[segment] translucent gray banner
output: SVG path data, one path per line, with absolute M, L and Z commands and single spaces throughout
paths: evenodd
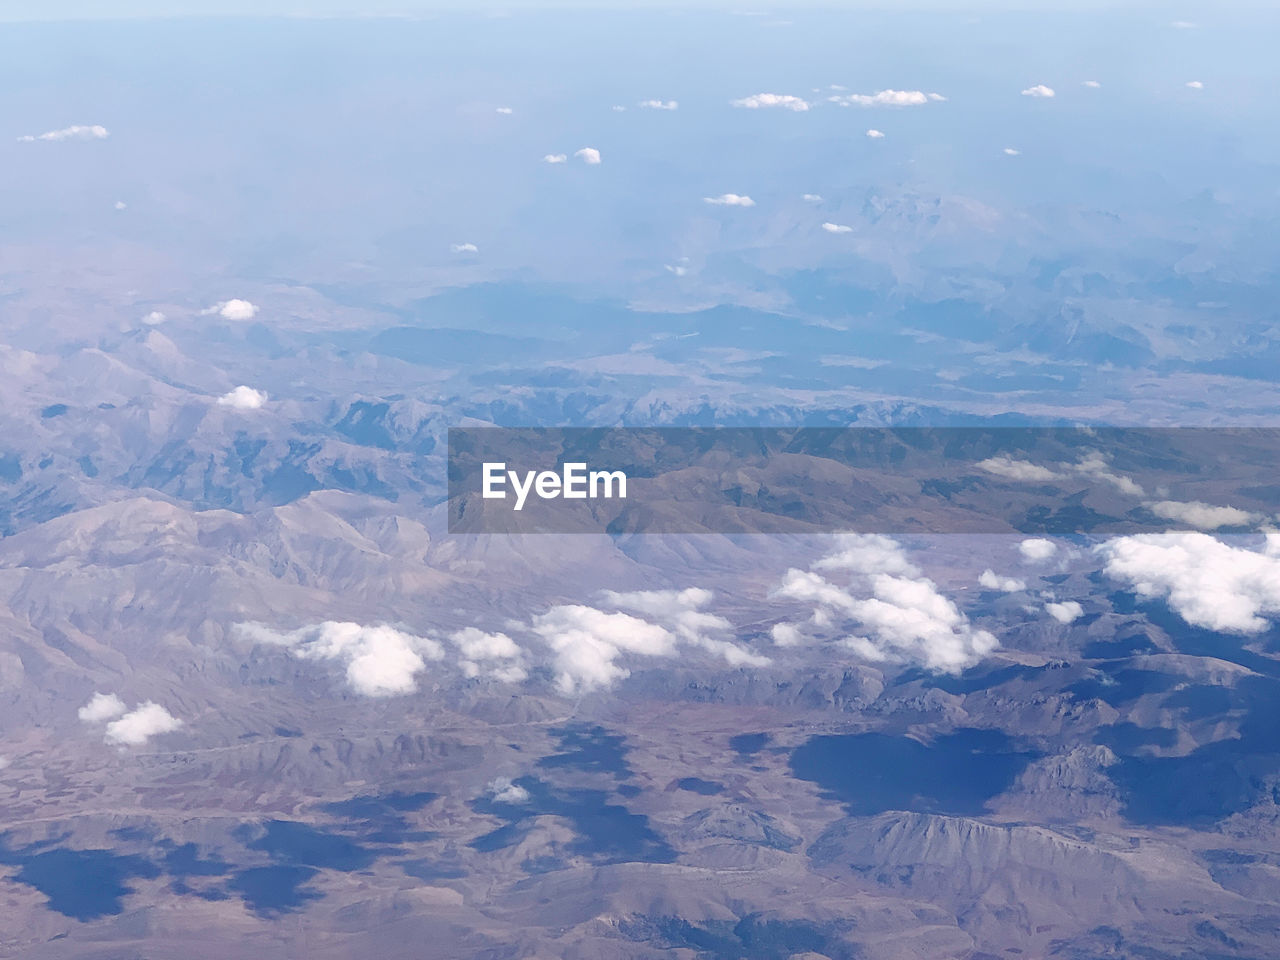
M 454 533 L 727 534 L 853 532 L 898 534 L 925 533 L 1111 534 L 1173 530 L 1244 532 L 1273 528 L 1280 512 L 1280 428 L 631 428 L 480 428 L 451 428 L 448 438 L 449 530 Z

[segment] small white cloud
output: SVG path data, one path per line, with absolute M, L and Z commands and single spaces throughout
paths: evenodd
M 582 605 L 559 605 L 534 618 L 531 629 L 553 650 L 557 670 L 556 685 L 566 695 L 608 687 L 630 675 L 629 670 L 616 662 L 624 653 L 648 657 L 670 655 L 676 649 L 674 636 L 663 627 L 624 613 L 607 613 Z
M 1013 459 L 1007 456 L 997 456 L 978 462 L 977 467 L 989 473 L 1008 479 L 1024 482 L 1047 482 L 1059 478 L 1058 474 L 1048 468 L 1025 461 Z
M 1022 541 L 1019 545 L 1019 551 L 1024 559 L 1034 563 L 1044 562 L 1055 556 L 1058 548 L 1053 541 L 1043 538 L 1030 538 Z
M 1241 527 L 1253 525 L 1261 521 L 1261 516 L 1230 506 L 1216 506 L 1197 501 L 1187 502 L 1161 501 L 1147 505 L 1156 516 L 1166 519 L 1179 521 L 1202 530 L 1215 530 L 1224 527 Z
M 383 697 L 412 693 L 416 688 L 416 676 L 425 669 L 426 660 L 439 661 L 445 654 L 440 644 L 431 639 L 415 636 L 386 625 L 368 626 L 350 622 L 327 621 L 283 634 L 258 623 L 237 623 L 233 629 L 238 636 L 257 642 L 286 647 L 299 659 L 318 660 L 336 660 L 345 664 L 347 682 L 356 693 L 371 697 Z
M 810 110 L 810 104 L 802 98 L 791 95 L 786 95 L 770 93 L 762 93 L 731 101 L 731 105 L 739 108 L 752 109 L 764 109 L 777 108 L 797 112 L 802 112 Z
M 617 113 L 624 112 L 628 109 L 622 105 L 613 105 L 611 108 L 612 111 Z
M 470 678 L 487 677 L 504 682 L 519 682 L 527 678 L 527 672 L 523 666 L 524 650 L 505 633 L 487 633 L 474 627 L 467 627 L 452 634 L 449 639 L 459 651 L 461 658 L 460 662 L 464 675 Z
M 546 154 L 543 159 L 544 162 L 550 164 L 562 164 L 566 163 L 568 158 L 566 154 Z
M 1171 23 L 1171 27 L 1175 29 L 1186 30 L 1190 30 L 1197 29 L 1199 25 L 1195 22 L 1183 20 L 1176 20 Z
M 649 109 L 665 111 L 674 111 L 678 109 L 678 102 L 674 100 L 669 100 L 665 101 L 656 99 L 650 99 L 639 102 L 638 106 L 642 109 Z
M 19 142 L 32 142 L 41 141 L 54 142 L 70 140 L 99 140 L 108 138 L 110 134 L 106 128 L 100 125 L 74 125 L 36 135 L 26 135 L 17 138 Z
M 241 384 L 216 400 L 217 405 L 237 410 L 251 410 L 260 409 L 266 402 L 268 398 L 267 394 L 263 392 Z
M 1195 90 L 1202 90 L 1205 86 L 1203 82 L 1196 80 L 1186 82 L 1186 87 Z
M 883 139 L 886 135 L 881 131 L 875 128 L 866 130 L 866 137 L 873 139 Z
M 142 318 L 141 322 L 146 325 L 153 326 L 161 324 L 165 322 L 166 318 L 165 314 L 159 311 L 151 311 Z
M 722 617 L 702 610 L 714 599 L 711 591 L 695 587 L 682 590 L 665 590 L 624 593 L 605 591 L 602 595 L 607 604 L 651 617 L 673 632 L 679 641 L 707 650 L 721 657 L 732 666 L 763 666 L 769 663 L 769 658 L 751 652 L 724 638 L 732 629 L 730 622 Z
M 940 95 L 927 93 L 919 90 L 912 91 L 888 89 L 872 94 L 851 94 L 828 97 L 828 101 L 844 107 L 856 106 L 865 107 L 887 106 L 892 107 L 900 107 L 924 105 L 930 102 L 940 102 L 946 99 Z
M 1095 80 L 1086 80 L 1081 84 L 1085 87 L 1095 89 L 1099 88 L 1102 86 L 1100 82 Z
M 1023 96 L 1046 99 L 1056 97 L 1056 92 L 1051 88 L 1043 84 L 1039 84 L 1020 91 Z
M 1026 584 L 1023 580 L 1010 577 L 1004 577 L 997 575 L 992 569 L 985 569 L 979 578 L 979 584 L 985 588 L 1009 593 L 1022 591 L 1026 589 Z
M 811 203 L 819 203 L 823 202 L 823 196 L 816 194 L 807 193 L 802 195 L 801 199 L 806 202 Z
M 1011 147 L 1006 147 L 1003 149 L 1003 153 L 1008 156 L 1015 157 L 1021 155 L 1021 150 Z
M 106 725 L 104 738 L 107 743 L 124 746 L 136 746 L 144 744 L 152 737 L 177 730 L 183 725 L 182 721 L 174 717 L 163 707 L 153 702 L 148 701 Z
M 478 253 L 478 247 L 472 243 L 467 242 L 463 243 L 457 243 L 451 244 L 450 249 L 452 253 L 469 253 L 471 254 Z
M 508 804 L 523 804 L 529 801 L 530 795 L 526 789 L 514 783 L 509 777 L 499 777 L 490 782 L 488 786 L 488 792 L 494 802 Z
M 683 264 L 672 265 L 668 264 L 663 267 L 667 271 L 678 277 L 682 277 L 686 275 L 689 269 Z
M 575 151 L 574 156 L 580 159 L 585 163 L 589 165 L 599 165 L 601 162 L 601 154 L 598 149 L 591 147 L 585 147 Z
M 78 710 L 78 716 L 81 721 L 93 724 L 104 723 L 126 713 L 126 707 L 123 701 L 115 694 L 104 694 L 96 691 L 87 704 Z
M 755 206 L 755 202 L 751 197 L 732 193 L 727 193 L 714 197 L 703 197 L 704 202 L 708 204 L 722 206 L 751 207 Z
M 513 109 L 509 107 L 503 106 L 496 108 L 495 112 L 501 115 L 509 115 L 513 114 Z
M 853 228 L 848 225 L 838 224 L 831 222 L 825 222 L 820 226 L 826 232 L 834 234 L 844 234 L 852 232 Z
M 1084 612 L 1081 604 L 1075 601 L 1065 601 L 1061 602 L 1050 602 L 1045 605 L 1046 610 L 1052 618 L 1060 623 L 1067 624 L 1071 623 L 1082 616 Z
M 114 204 L 114 209 L 118 211 L 122 211 L 127 209 L 127 205 L 124 201 L 118 200 Z
M 246 321 L 251 319 L 258 313 L 258 307 L 247 300 L 234 298 L 229 300 L 221 302 L 201 312 L 205 315 L 215 314 L 229 321 Z

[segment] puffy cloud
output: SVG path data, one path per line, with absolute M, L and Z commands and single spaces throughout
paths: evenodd
M 81 140 L 85 141 L 106 139 L 110 136 L 109 131 L 101 125 L 73 125 L 60 129 L 50 131 L 36 135 L 26 135 L 17 138 L 19 142 L 32 142 L 43 141 L 54 142 L 70 140 Z
M 1026 461 L 1016 460 L 1007 456 L 997 456 L 978 462 L 977 467 L 989 473 L 1008 479 L 1026 482 L 1048 482 L 1059 478 L 1058 474 L 1047 468 Z
M 645 615 L 670 629 L 679 641 L 704 649 L 721 657 L 732 666 L 764 666 L 770 662 L 769 658 L 749 651 L 719 636 L 732 631 L 732 626 L 727 619 L 701 610 L 713 600 L 713 592 L 700 588 L 689 588 L 682 590 L 645 591 L 624 593 L 606 591 L 601 595 L 607 605 Z
M 824 222 L 821 226 L 824 231 L 834 234 L 844 234 L 852 232 L 853 228 L 851 226 L 829 222 Z
M 1067 624 L 1071 623 L 1082 616 L 1084 612 L 1081 604 L 1075 601 L 1047 602 L 1045 608 L 1051 617 L 1060 623 Z
M 883 536 L 844 536 L 840 549 L 817 563 L 808 571 L 789 569 L 773 596 L 803 602 L 815 608 L 808 624 L 785 624 L 773 629 L 773 638 L 787 646 L 804 642 L 815 630 L 849 630 L 839 644 L 868 660 L 917 663 L 936 671 L 957 672 L 979 661 L 999 645 L 994 635 L 974 628 L 954 604 L 939 592 L 935 583 L 919 574 L 897 542 Z M 821 569 L 853 572 L 855 581 L 848 587 L 837 585 L 815 571 Z
M 1008 156 L 1015 157 L 1021 155 L 1021 151 L 1018 149 L 1010 147 L 1006 147 L 1003 149 L 1003 153 Z
M 672 655 L 676 648 L 675 637 L 665 628 L 624 613 L 607 613 L 587 606 L 574 604 L 556 606 L 533 619 L 532 630 L 553 650 L 557 672 L 556 683 L 562 692 L 569 695 L 606 687 L 629 676 L 631 672 L 616 662 L 624 653 L 647 657 Z
M 1100 82 L 1095 80 L 1086 80 L 1082 82 L 1082 86 L 1093 89 L 1097 89 L 1102 86 Z
M 543 159 L 544 162 L 550 164 L 562 164 L 566 163 L 568 158 L 566 154 L 546 154 Z
M 231 391 L 217 399 L 216 404 L 238 410 L 252 410 L 261 408 L 266 402 L 268 398 L 266 393 L 241 384 Z
M 1267 615 L 1280 615 L 1280 536 L 1269 534 L 1261 551 L 1234 547 L 1202 532 L 1133 535 L 1110 541 L 1099 548 L 1106 560 L 1104 572 L 1146 599 L 1162 599 L 1189 624 L 1217 631 L 1250 634 L 1268 629 Z
M 678 102 L 674 100 L 663 101 L 656 99 L 650 99 L 639 102 L 638 106 L 643 109 L 650 109 L 666 111 L 674 111 L 678 109 Z
M 107 743 L 124 746 L 136 746 L 144 744 L 152 737 L 177 730 L 183 725 L 182 721 L 174 717 L 164 707 L 148 700 L 131 711 L 108 723 L 105 729 L 104 738 Z
M 846 107 L 853 106 L 869 107 L 880 106 L 900 107 L 924 105 L 930 102 L 941 102 L 947 99 L 939 94 L 925 92 L 917 90 L 911 91 L 887 89 L 873 94 L 853 94 L 830 96 L 827 101 Z
M 118 211 L 122 211 L 127 209 L 127 205 L 124 201 L 118 200 L 114 204 L 114 209 Z
M 1023 580 L 1010 577 L 999 576 L 992 569 L 985 569 L 979 578 L 979 584 L 985 588 L 1009 593 L 1022 591 L 1026 589 L 1026 584 Z
M 713 205 L 726 206 L 749 207 L 755 206 L 755 202 L 751 197 L 732 193 L 728 193 L 713 197 L 703 197 L 705 203 Z
M 509 115 L 513 114 L 513 109 L 509 107 L 503 106 L 496 108 L 495 112 L 501 115 Z
M 1019 551 L 1024 559 L 1034 563 L 1044 562 L 1052 558 L 1057 552 L 1057 546 L 1053 541 L 1043 538 L 1029 538 L 1022 541 L 1019 545 Z
M 464 243 L 457 243 L 451 244 L 450 249 L 452 253 L 478 253 L 478 247 L 473 243 L 466 242 Z
M 96 691 L 87 704 L 78 710 L 78 716 L 81 721 L 93 724 L 104 723 L 126 713 L 126 706 L 119 696 L 112 694 L 104 694 Z
M 731 101 L 732 105 L 739 108 L 752 109 L 761 109 L 778 108 L 796 112 L 802 112 L 810 110 L 810 104 L 800 97 L 770 93 L 762 93 Z
M 1111 484 L 1117 488 L 1122 493 L 1133 496 L 1142 496 L 1144 491 L 1142 487 L 1131 479 L 1111 471 L 1109 465 L 1103 455 L 1097 452 L 1091 452 L 1078 463 L 1071 467 L 1074 472 L 1092 477 Z
M 206 315 L 215 314 L 229 321 L 246 321 L 251 319 L 257 314 L 259 307 L 246 300 L 235 298 L 218 303 L 202 312 Z
M 801 199 L 806 202 L 813 203 L 819 203 L 823 202 L 823 197 L 817 194 L 807 193 L 802 195 Z
M 1196 80 L 1186 82 L 1185 87 L 1196 90 L 1202 90 L 1205 86 L 1203 82 Z
M 598 149 L 591 147 L 585 147 L 575 151 L 574 156 L 580 159 L 585 163 L 589 165 L 599 165 L 602 161 L 601 154 Z
M 514 783 L 509 777 L 499 777 L 492 780 L 486 789 L 494 802 L 508 804 L 523 804 L 529 801 L 530 795 L 526 789 Z
M 1202 530 L 1214 530 L 1224 527 L 1243 527 L 1258 523 L 1262 519 L 1259 515 L 1229 506 L 1216 506 L 1197 501 L 1186 502 L 1170 501 L 1161 501 L 1146 505 L 1154 514 L 1164 519 L 1179 521 Z
M 677 277 L 682 277 L 686 275 L 688 271 L 687 265 L 681 264 L 675 264 L 677 265 L 665 264 L 664 269 Z
M 886 136 L 882 131 L 873 128 L 867 130 L 865 135 L 869 138 L 874 139 L 882 139 Z
M 452 634 L 449 639 L 460 652 L 463 674 L 470 678 L 485 676 L 505 682 L 520 682 L 527 678 L 527 672 L 523 665 L 524 650 L 505 633 L 487 633 L 474 627 L 467 627 Z
M 1042 84 L 1038 84 L 1023 90 L 1021 95 L 1036 98 L 1052 98 L 1056 96 L 1056 92 L 1051 88 Z
M 151 311 L 144 316 L 141 322 L 146 325 L 158 325 L 164 323 L 166 319 L 165 314 L 159 311 Z
M 345 664 L 347 682 L 354 691 L 364 696 L 381 697 L 412 693 L 416 688 L 416 677 L 425 667 L 425 660 L 441 660 L 445 653 L 438 642 L 401 631 L 387 625 L 367 626 L 351 622 L 327 621 L 282 634 L 258 623 L 236 624 L 237 635 L 253 641 L 287 647 L 300 660 L 336 660 Z

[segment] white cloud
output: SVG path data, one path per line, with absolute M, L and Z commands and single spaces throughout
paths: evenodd
M 1154 514 L 1164 519 L 1180 521 L 1202 530 L 1214 530 L 1224 527 L 1242 527 L 1258 523 L 1262 518 L 1256 514 L 1229 506 L 1216 506 L 1197 501 L 1186 502 L 1168 501 L 1162 501 L 1146 505 Z
M 456 253 L 478 253 L 478 247 L 473 243 L 466 242 L 462 243 L 453 243 L 450 247 L 451 252 Z
M 601 154 L 598 149 L 591 147 L 585 147 L 575 151 L 574 156 L 582 160 L 585 164 L 592 165 L 599 165 L 602 161 Z
M 1008 156 L 1015 157 L 1021 155 L 1021 150 L 1011 147 L 1006 147 L 1003 149 L 1003 153 Z
M 886 136 L 882 131 L 873 128 L 866 131 L 866 137 L 873 139 L 882 139 Z
M 1043 538 L 1031 538 L 1020 541 L 1019 550 L 1023 558 L 1034 563 L 1044 562 L 1055 556 L 1058 548 L 1053 541 Z
M 831 222 L 825 222 L 820 226 L 826 232 L 834 234 L 844 234 L 852 232 L 853 228 L 847 225 L 838 224 Z
M 1025 461 L 1013 459 L 1007 456 L 997 456 L 978 462 L 977 467 L 989 473 L 1012 480 L 1024 482 L 1047 482 L 1059 478 L 1058 474 L 1048 468 Z
M 613 105 L 610 109 L 614 112 L 625 112 L 627 108 L 622 105 Z
M 1045 608 L 1051 617 L 1060 623 L 1067 624 L 1071 623 L 1082 616 L 1084 612 L 1081 604 L 1075 601 L 1047 602 Z
M 675 265 L 667 264 L 663 268 L 677 277 L 682 277 L 686 275 L 688 271 L 687 265 L 679 264 Z
M 807 193 L 802 195 L 801 199 L 806 202 L 813 203 L 819 203 L 823 202 L 823 196 L 816 194 Z
M 764 666 L 770 662 L 769 658 L 749 651 L 725 639 L 723 635 L 732 632 L 732 626 L 727 619 L 701 610 L 713 600 L 713 592 L 700 588 L 688 588 L 683 590 L 668 590 L 621 593 L 606 590 L 602 595 L 605 604 L 650 617 L 669 629 L 681 642 L 702 648 L 721 657 L 732 666 Z
M 484 676 L 510 683 L 519 682 L 527 678 L 527 672 L 523 665 L 524 650 L 505 633 L 487 633 L 474 627 L 468 627 L 451 634 L 450 639 L 461 655 L 461 667 L 465 676 L 472 678 Z
M 1010 577 L 1005 577 L 998 575 L 991 569 L 985 569 L 979 578 L 979 584 L 988 589 L 1009 593 L 1022 591 L 1026 589 L 1026 584 L 1023 580 Z
M 166 318 L 165 314 L 159 311 L 151 311 L 143 317 L 141 323 L 152 326 L 161 324 L 165 322 Z
M 867 660 L 917 663 L 934 670 L 956 672 L 979 661 L 999 645 L 995 637 L 986 631 L 973 628 L 960 610 L 910 563 L 900 545 L 888 537 L 846 535 L 839 550 L 814 564 L 812 570 L 789 569 L 773 596 L 814 606 L 808 624 L 780 624 L 771 631 L 775 640 L 789 646 L 805 642 L 817 630 L 850 630 L 838 643 Z M 847 587 L 832 583 L 814 570 L 843 570 L 854 574 L 854 581 Z
M 1185 87 L 1196 90 L 1200 90 L 1204 89 L 1204 83 L 1197 80 L 1186 82 Z
M 360 695 L 380 697 L 412 693 L 416 688 L 416 677 L 425 667 L 425 660 L 442 660 L 444 652 L 440 644 L 430 639 L 413 635 L 386 625 L 366 626 L 351 622 L 327 621 L 282 634 L 258 623 L 236 624 L 235 631 L 241 636 L 254 641 L 287 647 L 298 659 L 317 660 L 336 660 L 345 664 L 347 683 Z
M 496 108 L 495 112 L 502 115 L 509 115 L 513 114 L 513 109 L 509 107 L 503 106 Z
M 745 207 L 751 207 L 755 206 L 755 202 L 751 197 L 732 193 L 728 193 L 713 197 L 703 197 L 705 203 L 713 205 Z
M 10 760 L 6 756 L 0 755 L 0 770 L 6 769 L 10 764 Z
M 1102 86 L 1100 82 L 1095 80 L 1086 80 L 1082 82 L 1082 86 L 1089 88 L 1096 89 Z
M 666 111 L 674 111 L 678 109 L 678 102 L 674 100 L 663 101 L 656 99 L 650 99 L 639 102 L 638 106 L 643 109 L 650 109 Z
M 1095 451 L 1088 454 L 1078 463 L 1070 467 L 1077 473 L 1087 475 L 1111 484 L 1123 493 L 1132 496 L 1143 496 L 1143 488 L 1130 478 L 1112 472 L 1104 456 L 1100 453 Z
M 229 321 L 246 321 L 251 319 L 257 314 L 259 307 L 246 300 L 234 298 L 229 300 L 220 302 L 202 312 L 205 315 L 215 314 Z
M 873 94 L 853 94 L 830 96 L 827 101 L 846 107 L 853 106 L 869 107 L 880 106 L 900 107 L 924 105 L 930 102 L 943 102 L 946 98 L 938 94 L 927 93 L 917 90 L 911 91 L 887 89 Z
M 127 205 L 124 201 L 118 200 L 114 204 L 114 209 L 118 211 L 122 211 L 127 209 Z
M 268 398 L 266 393 L 241 384 L 216 400 L 217 405 L 239 410 L 249 410 L 260 409 L 266 402 Z
M 1187 623 L 1217 631 L 1249 634 L 1261 632 L 1269 627 L 1265 616 L 1280 616 L 1280 537 L 1269 535 L 1261 552 L 1231 546 L 1205 533 L 1138 534 L 1113 540 L 1099 548 L 1106 560 L 1104 572 L 1146 599 L 1164 599 Z
M 1195 22 L 1183 20 L 1176 20 L 1171 23 L 1171 27 L 1175 29 L 1188 30 L 1197 29 L 1199 25 Z
M 1023 90 L 1021 95 L 1036 98 L 1052 98 L 1056 96 L 1056 92 L 1051 88 L 1042 84 L 1038 84 Z
M 149 700 L 106 725 L 104 738 L 107 743 L 124 746 L 136 746 L 144 744 L 152 737 L 177 730 L 183 725 L 182 721 L 174 717 L 163 707 Z
M 96 691 L 87 704 L 78 710 L 78 716 L 81 721 L 93 724 L 104 723 L 125 713 L 126 707 L 123 701 L 116 694 L 104 694 Z
M 101 125 L 73 125 L 68 127 L 35 135 L 26 135 L 17 138 L 19 142 L 30 142 L 43 141 L 54 142 L 70 140 L 82 140 L 86 141 L 106 139 L 110 136 L 109 131 Z
M 522 804 L 529 802 L 530 796 L 526 789 L 514 783 L 509 777 L 499 777 L 490 782 L 488 786 L 488 792 L 494 802 L 509 804 Z
M 566 163 L 568 158 L 566 154 L 546 154 L 543 159 L 544 162 L 550 164 L 562 164 Z
M 607 613 L 582 605 L 559 605 L 534 618 L 531 629 L 545 641 L 554 653 L 557 672 L 556 684 L 563 693 L 570 694 L 606 687 L 629 676 L 631 672 L 615 662 L 625 653 L 642 656 L 670 656 L 675 650 L 675 637 L 665 628 L 624 613 Z
M 800 97 L 770 93 L 762 93 L 731 101 L 732 105 L 739 108 L 752 109 L 760 109 L 779 108 L 795 112 L 802 112 L 810 110 L 810 104 Z

